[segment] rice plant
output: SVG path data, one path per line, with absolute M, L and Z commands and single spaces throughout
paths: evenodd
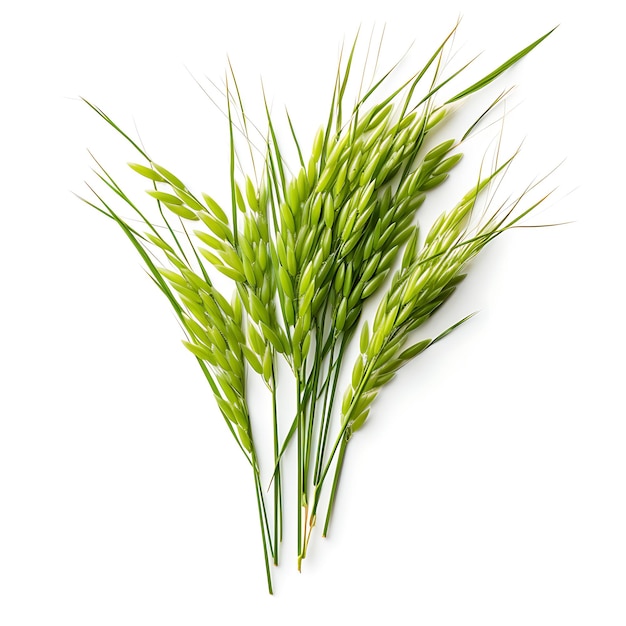
M 398 369 L 442 339 L 467 320 L 468 316 L 433 338 L 420 337 L 418 331 L 453 294 L 473 259 L 492 240 L 516 225 L 544 200 L 528 201 L 528 190 L 479 216 L 476 204 L 501 182 L 516 155 L 498 159 L 478 173 L 472 188 L 463 190 L 458 204 L 443 212 L 422 239 L 415 217 L 431 191 L 449 180 L 462 157 L 461 149 L 485 116 L 507 95 L 505 91 L 485 108 L 483 114 L 458 137 L 445 137 L 446 123 L 461 102 L 479 92 L 548 37 L 548 32 L 484 76 L 441 101 L 442 87 L 461 83 L 468 64 L 448 74 L 444 63 L 456 26 L 426 62 L 396 88 L 387 87 L 399 71 L 397 64 L 379 75 L 349 103 L 348 87 L 354 80 L 358 36 L 340 61 L 325 118 L 307 154 L 289 117 L 285 120 L 299 159 L 289 164 L 277 131 L 279 123 L 264 99 L 266 120 L 255 123 L 248 118 L 232 67 L 222 92 L 229 133 L 230 197 L 223 207 L 209 193 L 192 191 L 180 177 L 154 161 L 138 143 L 93 103 L 84 102 L 137 150 L 137 161 L 128 166 L 149 185 L 146 198 L 132 199 L 98 161 L 94 170 L 100 187 L 89 186 L 92 195 L 82 200 L 117 224 L 143 260 L 150 277 L 172 307 L 185 334 L 183 344 L 196 359 L 214 395 L 218 409 L 250 469 L 256 495 L 268 589 L 272 593 L 271 563 L 278 565 L 285 503 L 290 501 L 283 492 L 283 453 L 292 445 L 297 451 L 297 493 L 294 498 L 298 570 L 308 552 L 324 494 L 327 498 L 322 535 L 328 531 L 348 444 L 369 418 L 373 402 Z M 249 375 L 259 376 L 272 394 L 272 467 L 262 469 L 246 389 Z M 296 411 L 286 432 L 280 432 L 277 400 L 279 359 L 285 362 L 293 375 Z M 340 399 L 336 391 L 350 342 L 358 342 L 360 352 L 351 367 L 351 382 Z M 240 140 L 251 154 L 261 142 L 262 156 L 258 173 L 238 169 Z M 232 293 L 224 294 L 210 278 L 215 269 L 232 282 Z M 374 320 L 361 322 L 363 308 L 372 297 L 378 301 Z

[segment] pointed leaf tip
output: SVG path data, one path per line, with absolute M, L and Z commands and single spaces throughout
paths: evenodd
M 504 72 L 528 54 L 556 30 L 557 26 L 555 27 L 514 55 L 501 65 L 478 81 L 469 87 L 449 99 L 445 104 L 450 104 L 459 100 L 481 89 L 489 84 Z

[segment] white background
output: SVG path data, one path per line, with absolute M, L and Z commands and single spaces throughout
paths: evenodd
M 105 3 L 60 1 L 15 3 L 0 10 L 0 140 L 2 305 L 0 309 L 0 622 L 3 626 L 289 624 L 551 625 L 626 625 L 626 414 L 623 397 L 624 363 L 624 142 L 622 25 L 606 0 L 581 8 L 565 2 L 343 2 L 290 3 L 277 1 L 218 3 L 115 0 Z M 153 158 L 215 196 L 226 193 L 226 122 L 193 82 L 221 81 L 229 54 L 253 112 L 260 101 L 260 76 L 276 112 L 287 104 L 307 146 L 325 113 L 341 40 L 386 24 L 386 60 L 395 59 L 414 41 L 405 71 L 418 67 L 463 14 L 455 45 L 460 61 L 484 50 L 472 71 L 475 79 L 558 23 L 561 27 L 488 94 L 516 84 L 504 130 L 514 145 L 525 139 L 518 165 L 507 180 L 513 190 L 566 159 L 545 188 L 558 188 L 535 222 L 574 221 L 565 227 L 516 231 L 497 241 L 476 263 L 457 297 L 430 328 L 434 333 L 473 310 L 481 314 L 401 372 L 377 402 L 371 422 L 351 444 L 333 527 L 327 541 L 316 536 L 302 575 L 296 573 L 293 529 L 295 488 L 288 491 L 284 561 L 275 574 L 276 596 L 266 593 L 251 476 L 224 427 L 193 358 L 180 346 L 181 330 L 120 231 L 70 194 L 95 181 L 87 148 L 122 178 L 133 151 L 77 98 L 90 98 L 133 134 L 135 123 Z M 467 151 L 480 155 L 488 134 L 469 145 Z M 260 389 L 250 402 L 267 403 Z

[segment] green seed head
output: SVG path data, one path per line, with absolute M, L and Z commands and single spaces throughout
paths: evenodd
M 367 320 L 363 326 L 360 337 L 360 352 L 364 355 L 367 351 L 369 340 L 369 326 Z
M 185 190 L 186 188 L 184 184 L 173 174 L 165 168 L 155 163 L 152 163 L 153 167 L 161 174 L 164 179 L 174 187 L 181 190 Z
M 258 212 L 259 208 L 259 204 L 256 190 L 254 185 L 252 181 L 247 175 L 245 185 L 246 193 L 246 197 L 249 205 L 252 211 Z
M 128 163 L 129 167 L 141 175 L 145 177 L 156 182 L 165 182 L 165 180 L 159 173 L 152 169 L 148 167 L 135 163 Z
M 228 218 L 226 214 L 220 206 L 212 197 L 205 193 L 203 193 L 202 196 L 210 210 L 216 218 L 224 224 L 228 224 Z
M 320 159 L 322 154 L 325 131 L 324 127 L 320 127 L 317 132 L 314 141 L 312 151 L 312 157 L 316 162 Z

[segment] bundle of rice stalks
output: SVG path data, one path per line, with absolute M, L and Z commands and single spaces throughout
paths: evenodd
M 287 121 L 299 159 L 296 166 L 289 165 L 267 102 L 265 132 L 248 119 L 232 68 L 224 92 L 229 131 L 230 197 L 226 211 L 212 196 L 192 190 L 177 176 L 153 159 L 96 105 L 86 103 L 136 148 L 140 162 L 128 165 L 151 186 L 146 193 L 153 205 L 131 198 L 98 162 L 95 172 L 112 199 L 90 187 L 94 197 L 83 201 L 116 222 L 141 257 L 151 277 L 173 308 L 185 333 L 183 344 L 195 357 L 215 397 L 220 413 L 251 469 L 255 487 L 268 587 L 272 591 L 270 563 L 278 564 L 283 522 L 282 455 L 290 445 L 297 450 L 297 562 L 299 570 L 309 547 L 323 492 L 329 490 L 324 535 L 328 527 L 348 443 L 369 417 L 373 401 L 398 370 L 467 320 L 468 316 L 433 338 L 418 337 L 419 328 L 452 296 L 472 260 L 493 239 L 514 226 L 545 199 L 528 200 L 527 191 L 476 217 L 476 203 L 500 183 L 516 154 L 481 171 L 455 207 L 443 211 L 422 239 L 415 218 L 431 191 L 449 181 L 462 157 L 460 149 L 481 120 L 506 97 L 503 92 L 460 137 L 445 137 L 446 120 L 455 115 L 460 103 L 487 86 L 549 36 L 548 32 L 485 76 L 439 102 L 443 87 L 460 80 L 469 64 L 446 76 L 444 62 L 455 28 L 421 68 L 396 88 L 386 91 L 397 65 L 359 91 L 354 104 L 348 105 L 348 86 L 353 79 L 357 38 L 339 65 L 326 120 L 317 133 L 307 156 L 288 116 Z M 253 422 L 246 390 L 248 375 L 258 375 L 271 392 L 273 424 L 271 514 L 261 470 Z M 285 434 L 279 431 L 277 372 L 280 358 L 293 373 L 296 411 Z M 251 172 L 236 171 L 239 155 L 234 135 L 240 134 L 251 155 L 259 139 L 250 135 L 258 133 L 264 146 L 261 167 Z M 361 347 L 341 403 L 335 397 L 346 352 L 352 340 Z M 225 295 L 210 278 L 214 269 L 232 281 L 232 294 Z M 371 298 L 379 298 L 374 319 L 360 324 L 364 307 Z

